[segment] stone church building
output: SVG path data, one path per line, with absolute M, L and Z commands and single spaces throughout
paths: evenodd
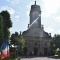
M 44 31 L 44 28 L 42 24 L 41 26 L 41 10 L 40 6 L 36 4 L 36 0 L 34 5 L 31 5 L 31 8 L 29 16 L 30 16 L 30 21 L 28 25 L 28 29 L 25 31 L 24 31 L 22 35 L 25 37 L 25 43 L 23 51 L 23 55 L 36 55 L 34 56 L 43 55 L 47 55 L 49 50 L 48 48 L 50 37 L 51 39 L 51 33 L 48 33 Z

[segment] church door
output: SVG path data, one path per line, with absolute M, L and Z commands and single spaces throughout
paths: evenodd
M 27 55 L 27 47 L 24 47 L 24 55 Z
M 34 55 L 37 55 L 38 51 L 36 47 L 34 49 Z
M 44 54 L 46 57 L 47 54 L 47 50 L 49 49 L 45 48 L 44 49 Z

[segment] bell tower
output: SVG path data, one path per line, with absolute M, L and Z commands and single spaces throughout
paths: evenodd
M 40 6 L 36 4 L 36 0 L 35 3 L 35 4 L 31 6 L 30 15 L 30 23 L 31 27 L 36 28 L 41 28 L 41 10 Z
M 40 56 L 41 54 L 44 55 L 48 55 L 49 49 L 48 47 L 49 43 L 50 39 L 51 41 L 51 34 L 48 34 L 48 33 L 44 31 L 44 27 L 45 26 L 41 25 L 41 10 L 40 6 L 36 4 L 36 0 L 34 4 L 35 5 L 31 5 L 30 16 L 30 23 L 28 25 L 28 29 L 22 33 L 22 35 L 25 39 L 26 44 L 25 42 L 24 46 L 23 55 L 27 55 L 25 54 L 30 55 L 31 55 L 32 52 L 34 56 Z M 25 48 L 26 48 L 26 49 L 25 50 Z

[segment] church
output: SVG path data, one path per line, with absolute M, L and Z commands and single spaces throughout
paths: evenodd
M 23 35 L 25 39 L 25 43 L 23 51 L 23 55 L 30 55 L 39 56 L 44 55 L 48 55 L 49 50 L 48 46 L 49 48 L 49 41 L 51 38 L 51 33 L 48 33 L 44 31 L 44 27 L 41 23 L 41 7 L 40 6 L 36 4 L 36 0 L 34 5 L 31 5 L 31 8 L 29 16 L 30 16 L 30 21 L 28 25 L 28 29 L 21 34 Z

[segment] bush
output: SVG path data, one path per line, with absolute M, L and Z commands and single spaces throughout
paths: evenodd
M 60 56 L 60 51 L 58 51 L 58 56 Z
M 55 55 L 56 55 L 60 56 L 60 51 L 55 50 Z

